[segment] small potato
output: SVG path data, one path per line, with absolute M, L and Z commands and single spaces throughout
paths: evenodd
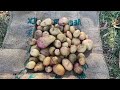
M 63 59 L 62 62 L 62 64 L 67 71 L 71 71 L 73 68 L 73 66 L 71 62 L 67 59 Z
M 45 71 L 48 73 L 52 72 L 52 67 L 51 66 L 47 66 L 46 68 L 45 66 Z
M 67 39 L 65 35 L 63 34 L 58 34 L 57 37 L 57 39 L 61 41 L 61 42 L 65 42 Z
M 70 49 L 66 47 L 62 47 L 60 48 L 60 52 L 63 56 L 67 57 L 70 53 Z
M 73 38 L 71 42 L 72 42 L 72 44 L 77 46 L 78 45 L 80 44 L 80 40 L 77 38 Z
M 64 42 L 63 44 L 62 42 L 62 47 L 68 47 L 68 42 Z
M 44 31 L 42 35 L 44 38 L 44 36 L 48 36 L 49 34 L 49 32 L 48 31 Z
M 36 44 L 37 42 L 37 40 L 35 38 L 31 38 L 28 40 L 28 44 L 31 45 L 31 46 Z
M 50 55 L 54 55 L 55 47 L 50 47 L 49 50 Z
M 50 28 L 50 26 L 45 26 L 44 28 L 43 26 L 43 31 L 48 31 Z
M 35 61 L 33 62 L 37 63 L 39 62 L 38 58 L 34 57 L 30 57 L 29 60 L 30 61 Z
M 74 63 L 77 59 L 77 58 L 76 54 L 71 54 L 70 53 L 69 58 L 70 61 L 73 65 Z
M 50 57 L 46 57 L 43 61 L 43 65 L 46 66 L 50 65 L 51 58 Z
M 75 38 L 79 37 L 80 33 L 80 30 L 76 30 L 73 34 L 73 35 Z
M 54 65 L 59 63 L 58 57 L 55 56 L 51 58 L 51 60 L 50 65 Z
M 85 40 L 86 38 L 86 34 L 84 32 L 80 32 L 79 40 L 80 39 L 81 40 Z
M 35 39 L 39 39 L 37 38 L 42 37 L 42 31 L 40 30 L 36 30 L 34 36 Z
M 85 58 L 85 55 L 83 53 L 79 53 L 77 57 L 78 59 L 81 58 Z
M 83 58 L 79 58 L 79 64 L 81 65 L 85 65 L 86 61 L 85 58 L 81 57 Z
M 68 47 L 69 46 L 71 46 L 71 39 L 67 38 Z
M 75 31 L 75 27 L 74 26 L 70 26 L 70 32 L 73 34 Z
M 59 49 L 55 49 L 54 53 L 55 53 L 56 56 L 59 56 L 60 54 L 60 50 Z
M 89 39 L 84 40 L 82 43 L 82 44 L 86 46 L 87 50 L 92 50 L 93 46 L 93 41 Z
M 60 20 L 59 18 L 59 23 L 58 21 L 59 25 L 65 26 L 63 25 L 65 25 L 69 23 L 69 22 L 68 18 L 64 17 L 63 16 Z
M 68 38 L 72 39 L 72 35 L 70 31 L 66 31 L 68 32 L 66 34 Z
M 70 26 L 69 25 L 65 25 L 64 28 L 64 32 L 66 33 L 70 28 Z
M 43 28 L 44 27 L 39 26 L 37 26 L 37 30 L 41 30 L 42 32 Z
M 30 51 L 30 55 L 34 57 L 38 57 L 40 53 L 37 49 L 33 49 Z
M 39 25 L 40 25 L 41 21 L 42 20 L 37 20 L 36 24 Z
M 46 18 L 46 19 L 42 21 L 40 25 L 44 27 L 47 26 L 54 24 L 53 23 L 53 22 L 50 18 Z
M 41 54 L 39 54 L 39 59 L 42 63 L 45 58 L 45 56 Z
M 53 68 L 53 72 L 58 75 L 63 76 L 65 74 L 65 70 L 63 66 L 60 64 L 56 64 L 58 65 L 54 65 Z
M 79 63 L 75 63 L 74 68 L 74 72 L 78 74 L 81 74 L 83 72 L 83 68 L 82 67 Z
M 33 61 L 29 61 L 26 66 L 27 69 L 33 69 L 35 67 L 36 63 Z
M 49 50 L 49 48 L 44 48 L 46 49 L 42 49 L 41 48 L 40 53 L 45 56 L 49 56 L 50 55 Z
M 61 47 L 61 43 L 60 40 L 56 40 L 54 41 L 54 45 L 56 48 L 60 48 Z
M 40 61 L 39 64 L 38 62 L 34 68 L 34 71 L 43 71 L 44 69 L 44 67 L 42 63 Z
M 86 45 L 81 44 L 77 46 L 77 52 L 84 53 L 86 50 Z
M 77 46 L 75 45 L 71 45 L 70 49 L 70 53 L 75 53 L 77 50 Z
M 56 35 L 60 34 L 61 32 L 59 28 L 51 28 L 50 30 L 50 34 L 55 36 Z
M 31 51 L 33 49 L 37 49 L 39 52 L 40 49 L 40 47 L 39 49 L 37 45 L 33 45 L 32 47 L 31 45 Z

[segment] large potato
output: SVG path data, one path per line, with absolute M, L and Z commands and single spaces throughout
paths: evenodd
M 77 52 L 84 53 L 86 50 L 86 45 L 82 44 L 81 44 L 77 46 Z
M 50 55 L 54 55 L 55 47 L 50 47 L 49 50 Z
M 64 28 L 64 32 L 66 33 L 70 28 L 70 26 L 69 25 L 65 25 Z
M 62 47 L 60 48 L 60 52 L 63 56 L 67 57 L 70 53 L 70 49 L 66 47 Z
M 61 42 L 65 42 L 67 39 L 65 35 L 63 34 L 58 34 L 57 37 L 57 39 L 61 41 Z
M 60 64 L 56 64 L 58 65 L 54 65 L 53 68 L 53 72 L 58 75 L 63 76 L 65 74 L 65 70 L 63 66 Z
M 51 61 L 51 58 L 50 57 L 46 57 L 43 61 L 43 65 L 45 66 L 49 66 Z
M 80 30 L 76 30 L 73 34 L 73 35 L 75 38 L 79 37 L 80 33 Z
M 73 68 L 73 66 L 71 62 L 67 59 L 63 59 L 62 62 L 62 64 L 67 71 L 71 71 Z
M 34 38 L 30 38 L 28 41 L 28 44 L 31 45 L 35 45 L 37 42 L 38 41 Z
M 77 46 L 78 45 L 80 44 L 80 40 L 77 38 L 73 38 L 71 42 L 72 42 L 72 44 Z
M 80 32 L 79 40 L 80 39 L 81 40 L 85 40 L 86 38 L 86 34 L 84 32 Z
M 70 32 L 73 34 L 75 31 L 75 27 L 74 26 L 70 26 Z
M 47 66 L 46 68 L 45 66 L 45 71 L 48 73 L 52 72 L 52 67 L 51 66 Z
M 34 57 L 38 57 L 40 53 L 37 49 L 33 49 L 30 51 L 30 55 Z
M 70 61 L 73 65 L 74 63 L 77 59 L 77 58 L 76 54 L 71 54 L 70 53 L 69 58 Z
M 71 39 L 67 38 L 68 47 L 69 46 L 71 46 Z
M 70 53 L 75 53 L 77 50 L 77 46 L 75 45 L 71 45 L 70 49 Z
M 59 23 L 58 21 L 59 25 L 65 26 L 63 25 L 65 25 L 69 23 L 69 22 L 68 18 L 64 17 L 63 16 L 60 20 L 59 18 Z
M 42 63 L 45 58 L 45 56 L 41 54 L 39 54 L 39 59 Z
M 59 63 L 58 57 L 55 56 L 51 58 L 51 60 L 50 65 L 54 65 Z
M 42 31 L 40 30 L 36 30 L 34 36 L 35 39 L 37 39 L 42 36 Z
M 61 47 L 61 43 L 60 40 L 56 40 L 54 41 L 54 45 L 56 48 L 60 48 Z
M 33 69 L 35 67 L 36 63 L 33 61 L 29 61 L 26 66 L 27 69 Z
M 66 34 L 68 38 L 72 39 L 72 35 L 70 31 L 66 31 L 68 32 Z
M 75 63 L 74 66 L 74 72 L 78 74 L 81 74 L 83 72 L 83 68 L 82 67 L 79 63 Z
M 82 43 L 82 44 L 86 46 L 87 50 L 92 50 L 93 46 L 93 41 L 89 39 L 84 40 Z
M 60 50 L 59 49 L 55 49 L 54 53 L 55 53 L 56 56 L 59 56 L 60 54 Z
M 49 50 L 49 48 L 44 48 L 46 49 L 42 49 L 41 48 L 40 53 L 45 56 L 49 56 L 50 55 Z
M 64 42 L 63 44 L 62 42 L 62 47 L 68 47 L 68 42 Z
M 86 61 L 84 57 L 80 58 L 79 59 L 79 64 L 81 65 L 85 65 Z
M 39 62 L 39 64 L 38 62 L 34 68 L 34 71 L 43 71 L 44 69 L 43 63 Z

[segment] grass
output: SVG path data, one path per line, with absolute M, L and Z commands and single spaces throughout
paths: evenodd
M 115 79 L 118 78 L 120 79 L 120 74 L 119 63 L 119 59 L 120 43 L 120 29 L 114 28 L 112 24 L 114 20 L 118 18 L 119 16 L 120 18 L 120 11 L 101 11 L 100 16 L 99 14 L 99 19 L 101 30 L 100 34 L 101 36 L 103 47 L 103 51 L 105 58 L 109 71 L 110 77 Z

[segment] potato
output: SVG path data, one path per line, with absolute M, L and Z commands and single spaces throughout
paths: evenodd
M 44 27 L 39 26 L 37 26 L 37 30 L 41 30 L 42 32 L 43 28 Z
M 31 45 L 31 51 L 33 49 L 37 49 L 39 52 L 40 49 L 40 47 L 39 49 L 37 45 L 33 45 L 32 47 Z
M 33 49 L 30 51 L 30 55 L 34 57 L 38 57 L 40 53 L 37 49 Z
M 86 61 L 84 57 L 80 58 L 79 59 L 79 64 L 81 65 L 85 65 Z
M 46 19 L 42 21 L 40 25 L 44 27 L 47 26 L 54 24 L 53 23 L 53 22 L 50 18 L 46 18 Z
M 26 66 L 27 69 L 33 69 L 35 67 L 36 63 L 33 61 L 29 61 Z
M 63 76 L 65 74 L 65 70 L 63 66 L 60 64 L 56 64 L 58 65 L 54 65 L 53 68 L 53 72 L 58 75 Z
M 54 65 L 59 63 L 58 57 L 55 56 L 51 58 L 51 60 L 50 65 Z
M 64 17 L 63 16 L 60 20 L 59 18 L 59 23 L 58 21 L 59 25 L 65 26 L 63 25 L 65 25 L 69 23 L 69 22 L 68 18 Z
M 67 59 L 63 59 L 62 62 L 62 64 L 67 71 L 71 71 L 73 68 L 73 66 L 71 62 Z
M 60 40 L 56 40 L 54 41 L 54 45 L 56 48 L 60 48 L 61 47 L 61 43 Z
M 82 43 L 82 44 L 86 46 L 87 50 L 92 50 L 93 46 L 93 41 L 89 39 L 84 40 Z
M 77 58 L 76 54 L 71 54 L 70 53 L 69 58 L 70 61 L 73 65 L 74 63 L 77 59 Z
M 61 63 L 64 58 L 64 56 L 60 55 L 58 58 L 58 62 Z
M 37 39 L 42 36 L 42 31 L 40 30 L 36 30 L 34 36 L 35 39 Z
M 30 61 L 35 61 L 33 62 L 37 63 L 39 62 L 38 58 L 34 57 L 30 57 L 29 60 Z
M 55 49 L 54 53 L 55 53 L 56 56 L 59 56 L 60 54 L 60 50 L 59 49 Z
M 78 74 L 81 74 L 83 72 L 83 68 L 82 67 L 79 63 L 75 63 L 74 66 L 74 72 Z
M 43 65 L 46 66 L 50 65 L 51 58 L 50 57 L 46 57 L 43 61 Z
M 36 24 L 39 25 L 40 25 L 41 21 L 42 20 L 37 20 Z
M 50 47 L 49 50 L 50 55 L 54 55 L 55 47 Z
M 39 59 L 42 63 L 45 58 L 45 56 L 41 54 L 39 54 Z
M 67 47 L 62 47 L 60 48 L 60 52 L 63 56 L 67 57 L 70 53 L 70 49 Z
M 46 68 L 45 66 L 45 71 L 48 73 L 52 72 L 52 67 L 51 66 L 47 66 Z
M 58 28 L 51 28 L 50 30 L 50 34 L 53 35 L 57 35 L 61 33 L 60 29 Z
M 75 53 L 77 50 L 77 46 L 73 45 L 71 45 L 70 49 L 70 53 Z
M 81 40 L 85 40 L 86 38 L 86 34 L 84 32 L 80 32 L 79 40 L 80 39 Z
M 68 42 L 64 42 L 63 44 L 62 42 L 62 47 L 68 47 Z
M 79 37 L 80 33 L 80 30 L 76 30 L 73 34 L 73 35 L 75 38 Z
M 64 32 L 66 33 L 70 28 L 70 26 L 69 25 L 65 25 L 64 28 Z
M 81 58 L 85 58 L 85 55 L 83 53 L 79 53 L 77 57 L 78 59 Z
M 43 26 L 43 31 L 48 31 L 50 28 L 50 26 L 45 26 L 44 28 Z
M 71 46 L 71 39 L 67 38 L 68 47 L 69 46 Z
M 44 38 L 44 36 L 48 36 L 49 34 L 49 32 L 48 31 L 44 31 L 42 35 Z
M 71 42 L 72 44 L 77 46 L 78 45 L 80 44 L 80 40 L 77 38 L 73 38 Z
M 75 31 L 75 27 L 74 26 L 70 26 L 70 32 L 73 34 Z
M 35 38 L 31 38 L 28 40 L 28 44 L 31 45 L 31 46 L 36 44 L 37 42 L 37 40 Z
M 43 71 L 44 69 L 43 63 L 39 62 L 39 64 L 38 62 L 34 68 L 34 71 Z
M 70 31 L 66 31 L 68 32 L 66 34 L 68 38 L 72 39 L 72 35 Z
M 49 50 L 49 48 L 44 48 L 46 49 L 42 49 L 41 48 L 40 53 L 45 56 L 49 56 L 50 55 Z
M 44 48 L 48 47 L 51 43 L 53 43 L 56 38 L 55 37 L 51 35 L 46 35 L 48 36 L 41 37 L 37 40 L 37 44 L 39 48 Z
M 77 46 L 77 52 L 84 53 L 85 52 L 87 47 L 85 46 L 87 45 L 81 44 Z
M 58 34 L 57 37 L 57 39 L 61 41 L 61 42 L 65 42 L 67 39 L 65 35 L 63 34 Z

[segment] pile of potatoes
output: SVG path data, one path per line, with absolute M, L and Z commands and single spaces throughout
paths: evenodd
M 48 73 L 50 73 L 52 72 L 58 75 L 62 76 L 64 75 L 66 71 L 71 71 L 73 70 L 76 74 L 80 74 L 84 71 L 83 70 L 82 66 L 86 64 L 86 62 L 84 52 L 88 50 L 92 50 L 93 46 L 93 41 L 89 39 L 87 35 L 83 32 L 73 26 L 70 26 L 69 23 L 69 19 L 65 17 L 63 17 L 59 20 L 58 24 L 54 24 L 54 22 L 52 19 L 48 18 L 47 18 L 43 20 L 37 20 L 36 24 L 36 29 L 37 29 L 34 34 L 34 37 L 30 39 L 29 40 L 28 42 L 31 46 L 29 62 L 27 63 L 26 68 L 29 69 L 36 71 L 34 72 L 40 71 L 44 71 Z

